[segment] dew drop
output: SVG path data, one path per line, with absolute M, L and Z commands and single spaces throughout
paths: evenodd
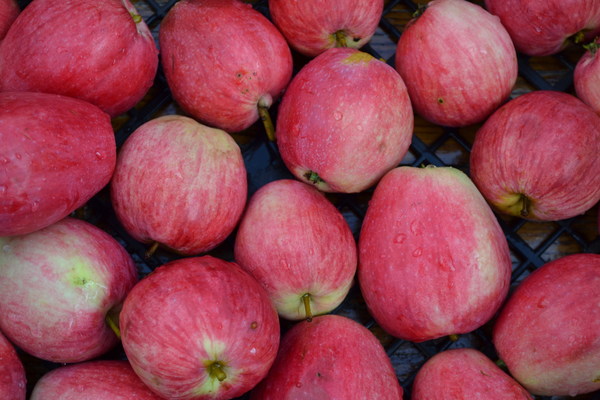
M 38 210 L 40 205 L 40 204 L 39 200 L 35 200 L 31 205 L 31 210 L 34 212 Z
M 395 242 L 393 243 L 399 244 L 404 243 L 404 242 L 406 239 L 406 234 L 401 233 L 396 235 L 393 241 Z
M 0 158 L 0 163 L 5 164 L 9 163 L 8 162 L 8 159 L 4 157 Z
M 256 348 L 254 348 L 254 347 L 250 349 L 250 353 L 254 355 L 254 353 L 255 355 L 257 351 Z
M 301 382 L 297 382 L 295 386 L 298 388 L 301 388 L 302 387 L 302 383 Z
M 412 254 L 415 257 L 420 257 L 422 254 L 422 249 L 420 248 L 418 248 L 414 250 Z
M 106 155 L 98 151 L 95 154 L 96 158 L 100 160 L 102 160 L 106 158 Z
M 22 157 L 20 153 L 16 153 L 15 156 L 15 158 L 20 160 Z
M 337 111 L 333 114 L 335 120 L 339 121 L 340 120 L 343 118 L 343 114 L 341 112 Z

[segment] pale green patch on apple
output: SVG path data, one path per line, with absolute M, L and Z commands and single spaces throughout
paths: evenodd
M 334 290 L 327 288 L 316 289 L 293 293 L 289 292 L 273 298 L 271 298 L 280 316 L 289 320 L 298 320 L 305 319 L 330 312 L 341 303 L 346 296 L 351 286 L 352 280 L 350 283 Z M 311 316 L 307 315 L 305 303 L 305 297 L 306 293 L 309 300 Z
M 82 299 L 91 307 L 96 307 L 102 304 L 108 290 L 107 286 L 103 283 L 101 276 L 88 265 L 86 261 L 78 257 L 72 257 L 72 258 L 56 260 L 61 269 L 65 270 L 64 279 L 66 286 L 63 296 L 67 299 L 79 300 L 76 303 L 80 303 Z
M 216 393 L 220 390 L 221 383 L 227 381 L 230 385 L 236 378 L 236 373 L 229 367 L 227 362 L 221 358 L 226 348 L 225 343 L 218 340 L 214 340 L 209 338 L 203 338 L 202 345 L 207 354 L 208 358 L 202 362 L 206 371 L 206 377 L 200 385 L 193 390 L 193 395 L 204 395 L 212 393 Z
M 532 210 L 533 201 L 530 198 L 521 193 L 511 193 L 502 197 L 498 200 L 493 203 L 496 208 L 500 211 L 509 215 L 526 218 L 534 218 Z
M 372 61 L 377 59 L 374 58 L 374 57 L 367 53 L 359 51 L 356 52 L 341 60 L 342 64 L 360 64 L 362 63 L 367 64 Z

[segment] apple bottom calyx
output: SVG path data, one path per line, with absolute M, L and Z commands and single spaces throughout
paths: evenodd
M 206 368 L 211 379 L 218 379 L 219 382 L 223 382 L 227 377 L 227 376 L 224 370 L 225 365 L 219 361 L 214 361 L 210 363 L 209 363 Z

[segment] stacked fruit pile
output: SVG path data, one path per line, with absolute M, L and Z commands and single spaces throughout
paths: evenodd
M 333 8 L 316 0 L 274 0 L 248 4 L 235 0 L 104 0 L 27 1 L 0 0 L 0 399 L 229 399 L 241 397 L 256 399 L 500 399 L 598 395 L 600 388 L 600 255 L 594 254 L 599 226 L 600 174 L 600 64 L 595 56 L 600 28 L 600 5 L 583 0 L 569 7 L 558 1 L 438 0 L 417 4 L 409 0 L 337 1 Z M 538 63 L 571 68 L 553 84 L 533 68 Z

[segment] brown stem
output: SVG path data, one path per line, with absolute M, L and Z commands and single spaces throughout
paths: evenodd
M 269 141 L 273 142 L 276 140 L 275 135 L 275 130 L 274 125 L 269 113 L 269 108 L 265 106 L 259 105 L 258 108 L 259 115 L 263 123 Z
M 160 243 L 155 241 L 155 243 L 154 241 L 148 250 L 147 250 L 145 254 L 145 258 L 148 259 L 153 256 L 157 249 L 158 249 L 159 244 Z
M 310 303 L 310 295 L 309 293 L 305 293 L 302 297 L 303 302 L 305 309 L 306 318 L 308 322 L 312 321 L 313 314 L 312 313 Z
M 346 35 L 343 30 L 339 30 L 335 32 L 336 47 L 347 47 Z
M 527 196 L 521 195 L 522 209 L 521 207 L 520 215 L 523 217 L 528 217 L 529 215 L 530 200 L 529 199 Z

